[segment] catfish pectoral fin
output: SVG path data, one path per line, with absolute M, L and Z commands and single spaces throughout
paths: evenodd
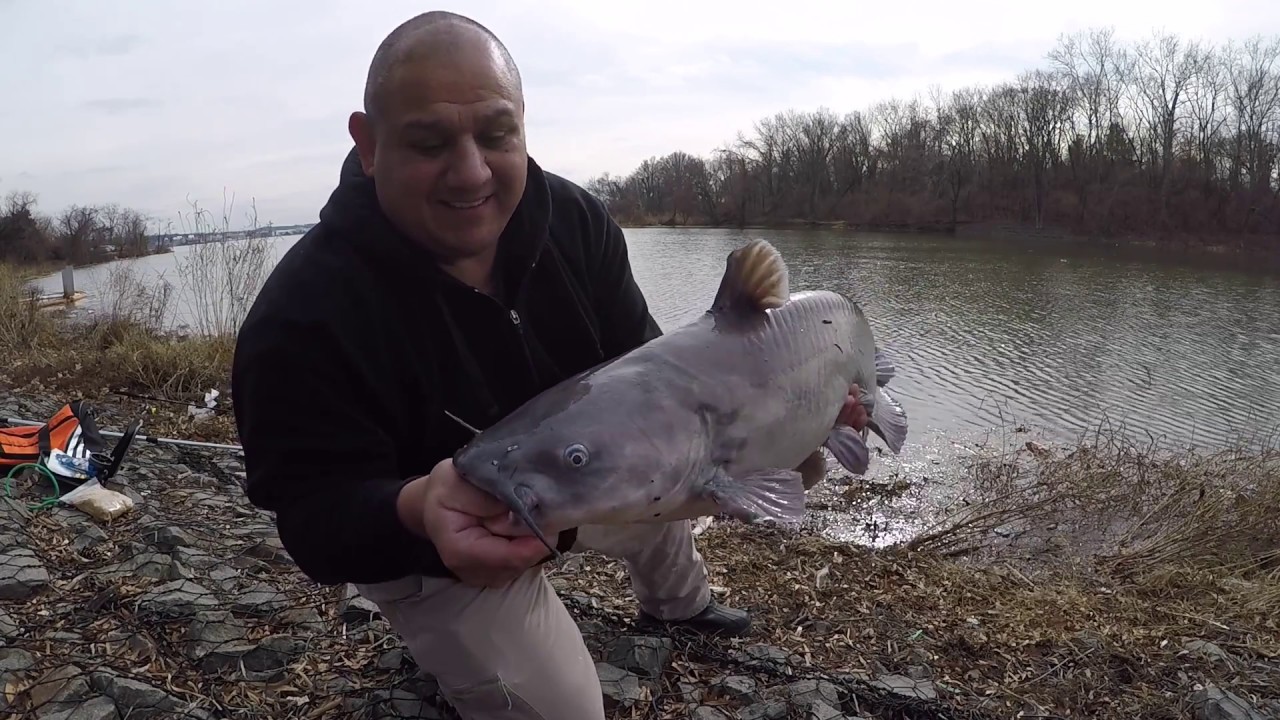
M 763 520 L 773 520 L 781 522 L 798 522 L 803 518 L 805 490 L 802 474 L 794 469 L 767 469 L 735 478 L 718 469 L 714 477 L 708 482 L 707 493 L 723 513 L 744 522 L 755 522 Z

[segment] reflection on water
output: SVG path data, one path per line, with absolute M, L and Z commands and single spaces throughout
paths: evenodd
M 1275 278 L 1206 267 L 1203 262 L 1173 261 L 1064 245 L 1006 243 L 953 238 L 808 231 L 754 231 L 633 229 L 626 232 L 633 269 L 659 323 L 668 330 L 701 314 L 715 293 L 727 253 L 750 237 L 765 236 L 776 244 L 791 269 L 793 290 L 823 288 L 841 291 L 864 305 L 883 347 L 894 355 L 899 370 L 893 386 L 911 417 L 911 435 L 902 457 L 879 456 L 873 464 L 876 481 L 909 478 L 913 484 L 898 512 L 922 489 L 938 481 L 994 429 L 1023 423 L 1055 439 L 1070 440 L 1108 420 L 1142 441 L 1152 437 L 1167 445 L 1209 447 L 1241 441 L 1265 442 L 1280 421 L 1280 288 Z M 161 255 L 136 261 L 144 272 L 173 277 L 173 255 Z M 77 271 L 78 286 L 92 294 L 102 268 Z M 1025 441 L 997 429 L 995 441 Z M 296 239 L 276 239 L 278 254 Z M 49 291 L 59 288 L 56 276 L 44 282 Z

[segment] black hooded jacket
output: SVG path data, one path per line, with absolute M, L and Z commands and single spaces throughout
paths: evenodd
M 499 243 L 500 298 L 482 294 L 441 271 L 424 251 L 395 230 L 379 209 L 372 180 L 363 174 L 354 149 L 344 163 L 339 183 L 314 226 L 280 259 L 240 328 L 232 371 L 232 399 L 247 469 L 247 496 L 254 505 L 275 513 L 280 540 L 302 571 L 320 584 L 380 582 L 414 573 L 451 577 L 430 542 L 410 533 L 397 518 L 396 499 L 402 486 L 453 453 L 473 436 L 445 411 L 481 430 L 559 380 L 623 353 L 661 334 L 631 273 L 623 235 L 600 201 L 574 184 L 528 162 L 527 189 Z M 574 541 L 571 530 L 559 538 L 562 550 Z

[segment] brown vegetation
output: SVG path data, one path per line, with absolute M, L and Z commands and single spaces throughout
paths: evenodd
M 931 91 L 929 99 L 891 99 L 842 115 L 825 108 L 812 112 L 786 111 L 761 120 L 704 159 L 681 151 L 647 160 L 626 177 L 600 176 L 587 183 L 623 223 L 737 225 L 832 222 L 884 228 L 951 227 L 967 223 L 1012 223 L 1064 229 L 1089 236 L 1216 240 L 1231 235 L 1239 245 L 1271 246 L 1280 230 L 1280 38 L 1257 38 L 1215 46 L 1164 34 L 1124 47 L 1110 29 L 1063 36 L 1046 57 L 1047 65 L 995 86 Z

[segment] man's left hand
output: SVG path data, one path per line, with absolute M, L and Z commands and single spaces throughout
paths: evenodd
M 860 432 L 867 426 L 869 419 L 866 409 L 860 402 L 860 386 L 855 383 L 851 387 L 841 410 L 837 417 L 836 424 L 850 426 Z

